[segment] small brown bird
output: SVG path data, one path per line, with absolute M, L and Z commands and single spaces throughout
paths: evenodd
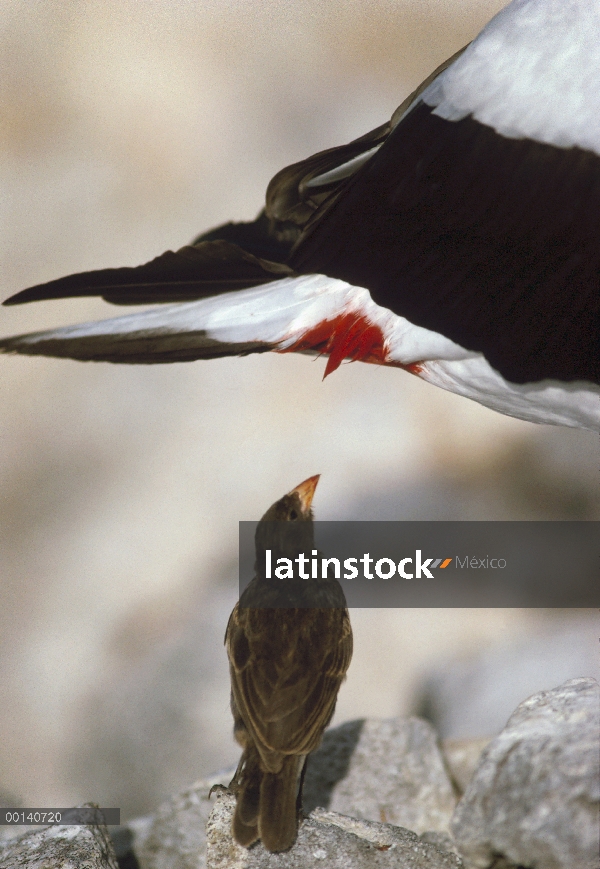
M 344 678 L 352 656 L 352 632 L 342 588 L 334 578 L 269 578 L 265 565 L 265 549 L 270 549 L 273 566 L 281 556 L 292 560 L 302 551 L 310 558 L 314 547 L 312 502 L 319 475 L 309 478 L 271 506 L 258 525 L 255 536 L 256 554 L 255 575 L 230 616 L 225 638 L 231 677 L 231 707 L 234 718 L 234 736 L 244 750 L 230 786 L 238 798 L 231 832 L 238 843 L 247 847 L 260 838 L 267 851 L 276 852 L 290 849 L 296 838 L 306 757 L 317 748 L 334 711 L 339 688 Z

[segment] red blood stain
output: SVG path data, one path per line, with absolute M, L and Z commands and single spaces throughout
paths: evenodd
M 306 350 L 313 350 L 330 355 L 325 370 L 324 378 L 337 369 L 344 359 L 382 364 L 386 364 L 387 356 L 383 332 L 379 327 L 371 323 L 362 315 L 355 312 L 341 314 L 333 319 L 323 321 L 308 331 L 293 345 L 278 352 L 290 352 Z

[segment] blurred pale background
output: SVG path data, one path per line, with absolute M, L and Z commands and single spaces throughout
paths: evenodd
M 164 795 L 238 758 L 231 732 L 223 632 L 234 599 L 238 519 L 257 519 L 271 502 L 312 473 L 323 474 L 315 504 L 318 519 L 359 518 L 600 518 L 598 435 L 511 420 L 398 372 L 359 364 L 346 365 L 322 383 L 323 359 L 266 356 L 149 368 L 22 358 L 0 358 L 0 791 L 27 805 L 60 805 L 87 798 L 122 807 L 125 816 L 148 810 Z M 74 271 L 140 263 L 227 219 L 251 219 L 260 208 L 268 180 L 281 166 L 355 137 L 386 120 L 405 95 L 440 62 L 470 39 L 503 3 L 493 0 L 340 2 L 255 0 L 114 0 L 6 0 L 0 5 L 1 75 L 2 298 L 27 286 Z M 594 661 L 598 633 L 590 613 L 513 611 L 364 611 L 353 612 L 357 652 L 335 718 L 406 713 L 416 708 L 422 676 L 456 657 L 491 654 L 499 647 L 522 649 L 553 626 L 570 629 L 584 659 Z M 79 300 L 0 310 L 1 335 L 121 313 L 102 302 Z M 584 672 L 561 672 L 560 661 L 522 696 Z

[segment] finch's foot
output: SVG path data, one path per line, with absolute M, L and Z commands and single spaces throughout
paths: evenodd
M 234 794 L 234 792 L 229 785 L 229 787 L 219 783 L 212 785 L 209 791 L 208 796 L 209 801 L 214 793 L 217 792 L 225 794 Z

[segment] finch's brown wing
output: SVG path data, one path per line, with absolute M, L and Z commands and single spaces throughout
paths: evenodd
M 352 634 L 347 611 L 327 610 L 327 615 L 343 616 L 324 628 L 327 638 L 317 662 L 305 679 L 298 679 L 294 704 L 293 697 L 287 707 L 278 703 L 277 695 L 266 711 L 264 722 L 264 739 L 266 744 L 278 747 L 287 741 L 288 751 L 295 753 L 309 754 L 318 747 L 324 730 L 327 726 L 334 712 L 339 689 L 349 666 L 352 655 Z M 336 635 L 336 643 L 330 642 Z
M 252 620 L 232 616 L 227 634 L 232 676 L 232 692 L 241 715 L 267 767 L 277 771 L 282 761 L 281 754 L 309 754 L 319 744 L 322 733 L 333 713 L 338 691 L 350 662 L 352 651 L 352 638 L 347 611 L 329 609 L 299 611 L 305 619 L 308 612 L 315 621 L 312 642 L 306 643 L 306 635 L 300 630 L 283 654 L 275 654 L 268 650 L 266 655 L 253 651 L 269 632 L 269 618 L 274 620 L 286 610 L 261 610 L 263 624 L 260 632 L 251 626 Z

